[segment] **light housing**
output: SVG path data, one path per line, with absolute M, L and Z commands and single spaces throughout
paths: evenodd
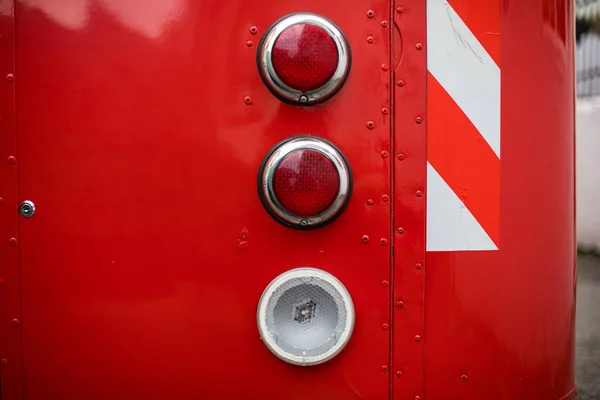
M 273 94 L 283 101 L 299 105 L 313 105 L 329 99 L 339 91 L 347 78 L 351 64 L 350 48 L 345 37 L 339 28 L 331 21 L 321 16 L 310 13 L 296 13 L 284 17 L 274 23 L 266 32 L 260 42 L 257 53 L 257 63 L 260 74 L 265 84 Z
M 297 136 L 286 140 L 275 146 L 266 156 L 260 168 L 258 176 L 258 192 L 265 209 L 279 222 L 289 227 L 300 229 L 316 228 L 332 222 L 345 208 L 350 198 L 352 187 L 352 176 L 350 166 L 341 152 L 332 144 L 323 139 L 311 136 Z
M 259 301 L 257 309 L 257 322 L 260 336 L 267 348 L 280 359 L 291 364 L 303 366 L 317 365 L 326 362 L 340 353 L 351 339 L 355 321 L 355 312 L 352 299 L 347 289 L 338 279 L 326 271 L 309 267 L 291 269 L 278 276 L 265 289 Z

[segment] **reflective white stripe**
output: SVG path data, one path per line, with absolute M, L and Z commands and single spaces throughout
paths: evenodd
M 491 148 L 500 158 L 500 69 L 452 7 L 444 0 L 428 0 L 427 9 L 428 69 L 453 99 L 478 130 Z
M 427 169 L 427 224 L 426 251 L 499 250 L 494 243 L 476 219 L 433 167 L 428 162 Z

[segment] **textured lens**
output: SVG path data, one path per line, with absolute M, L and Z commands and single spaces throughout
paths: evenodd
M 275 174 L 273 187 L 275 195 L 281 206 L 291 213 L 303 217 L 308 217 L 320 214 L 331 206 L 339 192 L 340 178 L 337 169 L 330 159 L 317 151 L 298 150 L 286 156 L 277 167 Z
M 314 365 L 328 360 L 340 352 L 350 338 L 354 323 L 354 310 L 350 296 L 341 283 L 333 276 L 323 271 L 312 268 L 300 268 L 286 272 L 272 282 L 265 291 L 259 305 L 259 328 L 263 339 L 272 352 L 286 361 L 302 365 Z
M 338 64 L 338 51 L 335 43 L 328 33 L 315 25 L 307 24 L 295 24 L 283 31 L 275 41 L 272 52 L 272 62 L 276 73 L 283 82 L 291 88 L 305 92 L 317 89 L 326 84 L 333 76 Z

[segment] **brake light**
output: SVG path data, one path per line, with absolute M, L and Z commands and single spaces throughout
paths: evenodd
M 316 14 L 301 13 L 288 16 L 281 19 L 268 29 L 263 38 L 259 47 L 258 54 L 259 71 L 268 88 L 278 97 L 282 100 L 302 105 L 309 105 L 324 101 L 332 96 L 342 87 L 350 69 L 350 54 L 348 45 L 341 31 L 330 21 Z
M 280 222 L 288 226 L 299 228 L 314 228 L 330 222 L 341 213 L 349 199 L 351 190 L 351 175 L 350 168 L 342 154 L 331 144 L 319 138 L 303 136 L 289 139 L 278 145 L 267 155 L 259 173 L 259 193 L 268 212 Z

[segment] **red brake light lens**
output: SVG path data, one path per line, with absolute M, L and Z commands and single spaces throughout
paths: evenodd
M 264 82 L 271 92 L 281 100 L 300 105 L 311 105 L 327 100 L 340 90 L 348 75 L 350 68 L 350 50 L 344 35 L 334 23 L 319 15 L 308 13 L 289 14 L 275 23 L 266 31 L 259 45 L 257 56 L 259 71 Z
M 276 39 L 273 47 L 272 60 L 275 71 L 284 84 L 291 88 L 304 92 L 317 89 L 325 85 L 332 77 L 336 70 L 338 63 L 338 53 L 336 45 L 331 36 L 324 30 L 317 26 L 309 24 L 295 24 L 284 30 Z
M 303 150 L 297 150 L 285 156 L 276 168 L 273 185 L 274 193 L 281 206 L 291 213 L 303 217 L 309 217 L 317 215 L 323 212 L 332 205 L 339 191 L 340 181 L 339 173 L 331 160 L 317 151 Z
M 352 185 L 352 178 L 350 168 L 346 160 L 339 150 L 333 144 L 312 136 L 300 136 L 286 140 L 275 147 L 266 157 L 259 172 L 258 187 L 260 197 L 267 211 L 279 222 L 287 226 L 302 229 L 310 229 L 329 223 L 339 216 L 349 201 Z

